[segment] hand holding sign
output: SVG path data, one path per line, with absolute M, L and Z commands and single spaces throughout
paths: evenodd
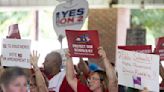
M 102 58 L 103 59 L 107 58 L 106 57 L 106 53 L 102 47 L 97 48 L 100 50 L 98 52 L 99 54 Z
M 144 89 L 141 91 L 139 92 L 149 92 L 147 88 L 145 86 Z
M 66 33 L 68 42 L 68 46 L 70 51 L 71 57 L 86 57 L 97 58 L 99 56 L 98 53 L 98 49 L 97 49 L 99 46 L 99 39 L 98 32 L 95 30 L 88 30 L 84 31 L 78 30 L 80 31 L 76 30 L 66 30 Z

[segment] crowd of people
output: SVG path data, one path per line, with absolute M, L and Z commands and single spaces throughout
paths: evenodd
M 98 53 L 103 63 L 105 68 L 104 69 L 100 68 L 99 68 L 92 70 L 89 67 L 89 63 L 84 61 L 80 57 L 80 63 L 76 67 L 73 63 L 69 51 L 68 51 L 66 55 L 67 59 L 66 64 L 66 69 L 61 71 L 62 59 L 62 58 L 59 52 L 53 51 L 48 54 L 47 55 L 43 64 L 43 68 L 38 67 L 38 60 L 40 55 L 35 51 L 31 54 L 31 58 L 30 60 L 32 67 L 31 69 L 25 69 L 18 67 L 4 67 L 0 66 L 0 84 L 1 92 L 126 92 L 118 86 L 117 74 L 114 67 L 110 62 L 106 55 L 105 50 L 101 47 L 99 48 L 98 49 Z M 160 74 L 163 80 L 161 84 L 162 86 L 164 83 L 164 69 L 160 62 Z M 138 90 L 135 92 L 149 92 L 147 88 L 142 89 L 144 90 Z M 1 61 L 3 57 L 4 56 L 1 56 Z M 130 91 L 133 92 L 135 91 Z

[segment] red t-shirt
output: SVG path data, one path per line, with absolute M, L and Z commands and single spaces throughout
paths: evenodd
M 90 90 L 86 85 L 82 83 L 78 80 L 77 87 L 77 92 L 92 92 Z
M 65 76 L 60 87 L 59 92 L 75 92 L 73 90 L 69 85 L 66 79 L 66 78 Z M 46 75 L 49 80 L 55 76 L 49 75 L 47 75 L 42 69 L 42 72 Z M 51 92 L 56 92 L 54 91 L 48 91 Z
M 66 79 L 66 77 L 65 77 L 60 88 L 60 92 L 75 92 L 73 90 L 69 85 Z
M 77 87 L 77 92 L 93 92 L 88 88 L 90 87 L 88 87 L 84 84 L 79 81 L 78 80 Z M 107 89 L 106 92 L 109 92 Z

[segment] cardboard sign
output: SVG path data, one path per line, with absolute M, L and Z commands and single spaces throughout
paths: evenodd
M 160 56 L 160 60 L 164 60 L 164 37 L 161 37 L 157 39 L 155 51 L 154 53 L 157 54 L 161 55 Z
M 148 54 L 152 53 L 152 46 L 150 45 L 135 45 L 131 46 L 118 46 L 118 49 L 121 49 L 131 51 L 135 51 L 141 53 L 146 53 Z
M 67 37 L 69 50 L 72 57 L 85 57 L 96 58 L 100 55 L 98 55 L 99 39 L 98 36 L 98 32 L 93 30 L 83 31 L 78 31 L 66 30 L 66 35 Z
M 130 51 L 129 51 L 118 49 L 117 51 L 116 66 L 118 73 L 118 83 L 121 85 L 128 86 L 126 87 L 131 87 L 139 89 L 144 89 L 142 88 L 146 87 L 150 90 L 148 91 L 159 92 L 159 57 L 158 55 L 146 54 Z
M 53 13 L 53 24 L 55 31 L 57 35 L 57 36 L 62 35 L 64 38 L 65 36 L 65 30 L 67 29 L 76 30 L 80 30 L 83 25 L 83 23 L 84 23 L 88 13 L 88 2 L 85 0 L 62 0 L 66 2 L 59 4 L 56 8 Z
M 2 44 L 2 49 L 1 49 L 3 57 L 2 60 L 1 64 L 3 65 L 1 66 L 16 66 L 26 68 L 31 68 L 30 59 L 30 49 L 31 41 L 29 40 L 12 39 L 11 39 L 3 39 Z

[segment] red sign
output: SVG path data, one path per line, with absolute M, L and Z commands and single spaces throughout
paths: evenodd
M 66 30 L 66 34 L 68 42 L 68 46 L 70 51 L 70 53 L 72 57 L 82 57 L 97 58 L 99 56 L 98 53 L 99 41 L 98 32 L 94 30 L 83 31 L 71 30 Z
M 160 56 L 160 60 L 164 60 L 164 37 L 161 37 L 157 39 L 157 42 L 156 47 L 154 52 L 155 54 L 159 54 Z
M 152 46 L 150 45 L 133 45 L 135 46 L 129 45 L 131 46 L 118 46 L 119 50 L 120 49 L 131 51 L 134 51 L 142 53 L 148 53 L 146 54 L 152 53 Z
M 21 39 L 21 37 L 19 31 L 18 24 L 14 24 L 9 26 L 8 36 L 6 36 L 6 38 L 17 39 Z

